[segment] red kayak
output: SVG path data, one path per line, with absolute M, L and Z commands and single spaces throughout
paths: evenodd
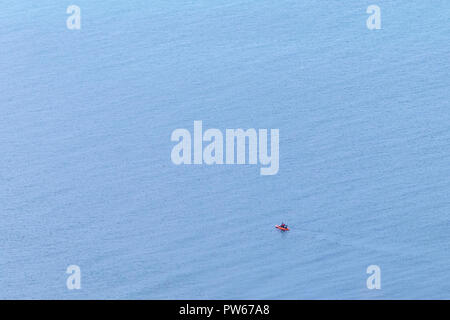
M 289 228 L 285 228 L 278 225 L 274 226 L 278 229 L 282 230 L 283 231 L 289 231 L 290 229 Z

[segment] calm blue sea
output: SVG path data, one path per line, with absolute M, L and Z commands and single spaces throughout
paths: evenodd
M 446 0 L 251 1 L 247 0 L 146 1 L 26 0 L 2 4 L 0 18 L 0 299 L 271 299 L 450 299 L 450 2 Z M 173 165 L 170 156 L 174 143 L 170 141 L 171 132 L 179 127 L 193 130 L 193 120 L 203 120 L 203 128 L 276 128 L 280 130 L 280 171 L 274 176 L 260 176 L 259 165 Z M 66 29 L 66 8 L 73 3 L 81 8 L 81 30 Z M 366 8 L 373 3 L 381 8 L 382 30 L 368 30 Z M 81 267 L 81 290 L 66 289 L 66 269 L 70 264 Z M 366 289 L 366 267 L 377 264 L 381 270 L 381 290 Z M 273 226 L 284 221 L 293 229 L 287 233 L 278 232 Z

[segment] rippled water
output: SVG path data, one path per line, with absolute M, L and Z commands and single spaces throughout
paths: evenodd
M 81 9 L 82 30 L 67 30 L 67 4 L 46 0 L 17 2 L 3 6 L 0 15 L 0 219 L 0 298 L 85 298 L 218 299 L 230 298 L 311 299 L 450 298 L 450 215 L 450 132 L 449 59 L 450 3 L 446 1 L 243 1 L 148 1 L 140 0 L 99 2 L 76 0 Z M 273 176 L 260 176 L 258 166 L 175 166 L 170 159 L 172 130 L 179 128 L 192 130 L 193 120 L 202 120 L 205 128 L 278 128 L 280 132 L 280 172 Z M 382 8 L 382 29 L 370 31 L 366 26 L 366 7 L 374 2 Z M 66 267 L 72 263 L 81 267 L 82 289 L 70 291 L 66 287 Z M 366 289 L 366 267 L 373 264 L 381 266 L 382 290 Z M 281 234 L 273 226 L 285 220 L 293 230 Z

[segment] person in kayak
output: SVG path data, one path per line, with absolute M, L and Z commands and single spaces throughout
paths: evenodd
M 283 223 L 279 226 L 282 228 L 288 229 L 287 228 L 289 227 L 285 224 Z

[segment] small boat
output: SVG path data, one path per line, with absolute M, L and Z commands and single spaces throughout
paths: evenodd
M 291 230 L 287 227 L 282 227 L 278 225 L 274 226 L 278 229 L 279 229 L 283 231 L 288 231 Z

